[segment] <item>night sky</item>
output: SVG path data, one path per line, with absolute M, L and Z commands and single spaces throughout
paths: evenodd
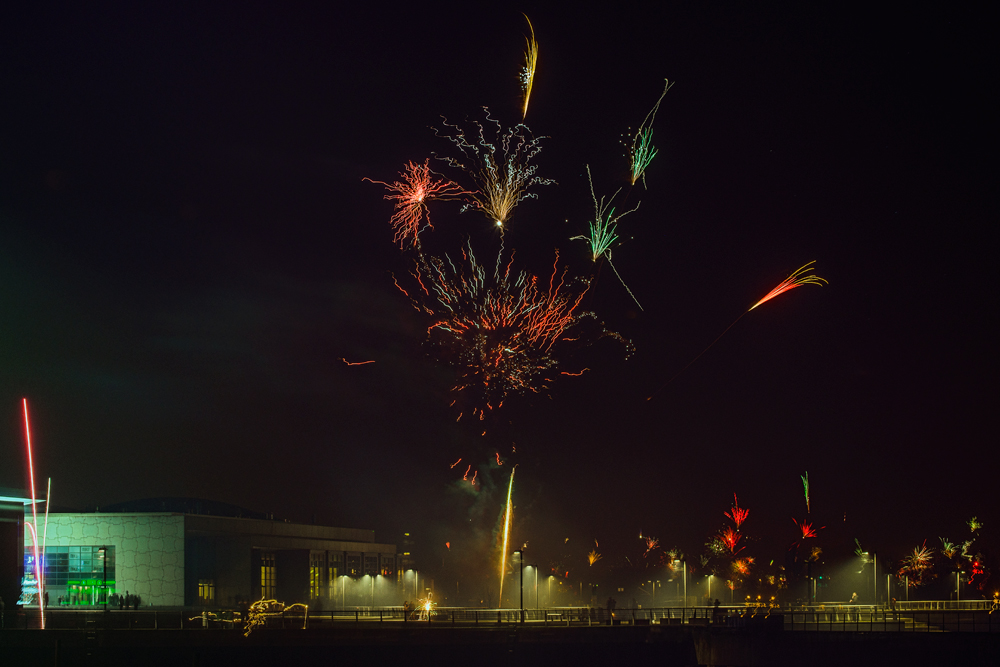
M 805 514 L 800 474 L 809 471 L 813 521 L 896 558 L 925 539 L 964 539 L 964 521 L 977 514 L 996 536 L 996 265 L 988 238 L 996 216 L 986 187 L 995 188 L 993 66 L 981 15 L 956 7 L 875 15 L 838 5 L 770 9 L 748 4 L 621 6 L 599 12 L 556 12 L 529 5 L 391 7 L 368 2 L 322 11 L 289 3 L 142 7 L 120 5 L 3 11 L 0 73 L 0 486 L 24 484 L 20 398 L 30 399 L 39 478 L 52 477 L 54 508 L 86 509 L 139 498 L 183 495 L 223 501 L 293 519 L 376 529 L 379 541 L 398 542 L 410 531 L 422 566 L 430 569 L 448 542 L 484 540 L 500 510 L 498 489 L 510 469 L 487 465 L 494 451 L 516 464 L 517 535 L 544 561 L 570 550 L 579 564 L 596 537 L 607 555 L 632 548 L 640 530 L 697 554 L 737 492 L 761 554 L 781 554 Z M 484 438 L 447 408 L 453 372 L 423 346 L 427 324 L 392 283 L 406 265 L 387 224 L 392 208 L 381 187 L 361 179 L 394 180 L 405 162 L 453 152 L 431 127 L 480 117 L 484 104 L 506 126 L 518 121 L 525 27 L 521 10 L 531 16 L 541 52 L 526 123 L 544 139 L 538 174 L 558 181 L 515 209 L 505 240 L 523 269 L 546 272 L 556 247 L 573 275 L 593 269 L 580 235 L 592 211 L 583 165 L 590 164 L 599 195 L 627 185 L 622 135 L 638 125 L 669 79 L 676 81 L 655 118 L 654 141 L 660 152 L 627 202 L 643 204 L 622 222 L 614 263 L 644 307 L 640 312 L 605 266 L 584 305 L 637 346 L 630 360 L 608 339 L 565 361 L 565 370 L 593 369 L 505 407 L 508 424 Z M 496 257 L 497 237 L 484 216 L 446 202 L 433 209 L 435 239 L 455 249 L 468 240 L 483 258 Z M 811 259 L 829 286 L 795 289 L 747 315 L 708 352 L 649 401 L 644 400 L 788 273 Z M 476 499 L 448 466 L 460 457 L 477 465 L 486 484 Z

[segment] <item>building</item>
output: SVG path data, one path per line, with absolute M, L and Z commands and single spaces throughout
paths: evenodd
M 377 543 L 372 530 L 289 523 L 217 503 L 184 499 L 158 499 L 125 505 L 148 510 L 81 513 L 49 513 L 43 562 L 50 605 L 98 605 L 113 593 L 139 595 L 142 606 L 232 606 L 246 600 L 275 599 L 287 603 L 304 602 L 315 608 L 328 608 L 395 603 L 397 584 L 401 579 L 396 545 Z M 34 568 L 29 534 L 24 537 L 24 570 L 29 573 Z

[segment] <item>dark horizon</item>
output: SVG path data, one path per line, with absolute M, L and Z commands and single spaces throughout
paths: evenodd
M 509 423 L 484 437 L 448 409 L 452 370 L 427 354 L 424 322 L 392 282 L 406 265 L 393 241 L 384 189 L 361 178 L 394 181 L 404 164 L 450 151 L 430 128 L 480 116 L 484 105 L 507 126 L 520 121 L 518 81 L 527 27 L 519 9 L 331 9 L 178 7 L 142 10 L 123 4 L 111 10 L 30 8 L 8 14 L 2 48 L 6 94 L 0 142 L 0 292 L 4 346 L 0 363 L 0 486 L 24 486 L 22 396 L 30 402 L 38 480 L 53 477 L 53 505 L 86 508 L 158 496 L 207 498 L 301 521 L 370 528 L 388 542 L 413 533 L 428 563 L 442 559 L 446 541 L 486 549 L 509 468 L 491 463 L 495 451 L 515 465 L 516 536 L 545 561 L 561 560 L 566 537 L 578 571 L 595 538 L 607 560 L 630 551 L 640 530 L 695 556 L 723 523 L 735 492 L 750 512 L 745 529 L 761 559 L 776 558 L 797 536 L 792 517 L 828 526 L 830 538 L 900 558 L 924 541 L 961 540 L 964 522 L 976 515 L 985 523 L 982 541 L 997 549 L 989 409 L 995 401 L 996 272 L 983 254 L 988 246 L 988 53 L 980 16 L 964 7 L 860 17 L 847 8 L 627 7 L 608 14 L 564 13 L 527 6 L 541 52 L 526 124 L 544 140 L 538 174 L 557 180 L 517 207 L 504 242 L 525 269 L 546 272 L 556 248 L 573 275 L 586 275 L 593 265 L 580 241 L 592 208 L 583 165 L 590 165 L 599 196 L 625 185 L 621 137 L 640 122 L 669 79 L 676 82 L 657 114 L 648 184 L 626 194 L 643 205 L 620 223 L 615 265 L 644 308 L 641 312 L 606 267 L 592 286 L 584 306 L 637 347 L 631 360 L 606 340 L 563 363 L 592 370 L 504 407 Z M 448 202 L 434 208 L 433 242 L 452 251 L 467 240 L 482 257 L 496 257 L 498 240 L 483 216 Z M 664 389 L 645 400 L 787 274 L 811 259 L 829 285 L 798 288 L 753 311 Z M 450 464 L 471 459 L 486 487 L 474 498 Z M 807 471 L 812 486 L 808 518 L 799 477 Z

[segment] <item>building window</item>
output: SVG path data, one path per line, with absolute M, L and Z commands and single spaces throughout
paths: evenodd
M 49 594 L 50 605 L 93 605 L 103 603 L 115 590 L 115 546 L 46 546 L 41 556 L 44 573 L 44 585 Z M 24 557 L 25 576 L 33 577 L 34 569 L 33 547 L 26 547 Z
M 375 576 L 379 574 L 378 561 L 378 556 L 368 556 L 366 555 L 364 559 L 365 563 L 365 567 L 364 574 L 370 576 Z
M 321 597 L 323 584 L 323 577 L 325 566 L 325 553 L 321 552 L 311 554 L 310 559 L 310 598 L 316 599 Z
M 261 555 L 261 594 L 264 599 L 272 599 L 276 597 L 276 578 L 275 555 L 272 553 L 265 553 Z
M 381 556 L 381 575 L 387 577 L 392 577 L 395 573 L 395 559 L 391 556 Z
M 357 577 L 361 576 L 361 556 L 358 554 L 348 554 L 346 557 L 346 575 L 353 577 Z
M 210 605 L 215 603 L 215 588 L 213 579 L 200 579 L 198 585 L 198 593 L 199 603 L 203 605 Z

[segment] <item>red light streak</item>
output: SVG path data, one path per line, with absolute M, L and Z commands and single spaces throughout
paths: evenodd
M 454 463 L 450 466 L 450 469 L 452 469 L 458 465 L 461 462 L 462 458 L 460 458 Z
M 350 362 L 345 359 L 347 358 L 341 358 L 344 363 L 348 366 L 357 366 L 375 363 L 375 360 L 371 360 L 358 362 Z
M 463 481 L 466 481 L 467 479 L 468 472 L 471 470 L 471 464 L 469 464 L 463 476 Z
M 41 624 L 41 628 L 45 630 L 44 601 L 44 594 L 41 567 L 39 556 L 37 537 L 37 509 L 35 500 L 36 496 L 33 468 L 30 427 L 27 402 L 25 397 L 23 403 L 28 460 L 32 507 L 33 523 L 32 530 L 36 577 L 38 584 L 38 590 Z
M 577 377 L 582 375 L 585 372 L 590 370 L 592 369 L 586 368 L 585 368 L 578 372 L 572 372 L 562 371 L 561 374 L 564 375 Z
M 500 452 L 496 452 L 496 457 L 497 465 L 503 465 L 503 461 L 502 463 L 499 453 Z

